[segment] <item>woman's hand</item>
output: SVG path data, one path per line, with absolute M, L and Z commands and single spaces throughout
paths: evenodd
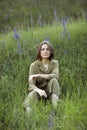
M 38 88 L 36 88 L 35 91 L 36 92 L 42 97 L 45 97 L 46 99 L 47 95 L 45 91 Z
M 30 75 L 29 78 L 29 83 L 33 83 L 37 76 L 38 78 L 39 74 L 35 74 L 37 75 Z

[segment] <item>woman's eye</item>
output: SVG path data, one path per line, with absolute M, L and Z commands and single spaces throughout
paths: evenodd
M 49 51 L 49 48 L 46 49 Z
M 41 51 L 44 51 L 44 48 L 42 48 Z
M 41 51 L 45 51 L 43 50 L 49 51 L 49 48 L 44 49 L 46 48 L 42 48 Z

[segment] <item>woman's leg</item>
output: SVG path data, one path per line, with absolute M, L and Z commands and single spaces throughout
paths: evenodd
M 59 99 L 59 95 L 60 95 L 60 86 L 59 86 L 58 80 L 56 78 L 52 78 L 49 82 L 47 86 L 47 91 L 49 96 L 50 95 L 50 98 L 53 105 L 56 108 L 57 107 L 57 104 Z M 51 94 L 51 95 L 50 94 Z
M 31 91 L 25 99 L 23 103 L 23 106 L 26 110 L 28 107 L 28 110 L 31 106 L 39 101 L 39 95 L 34 91 L 32 91 L 32 93 Z

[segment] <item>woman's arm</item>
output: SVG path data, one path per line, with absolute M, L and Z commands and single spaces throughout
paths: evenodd
M 29 84 L 30 82 L 31 86 L 34 86 L 34 88 L 32 87 L 34 90 L 36 92 L 41 96 L 45 97 L 46 99 L 47 95 L 45 91 L 38 88 L 34 85 L 34 82 L 35 78 L 42 76 L 39 74 L 35 74 L 37 75 L 30 75 L 29 78 Z
M 54 60 L 54 68 L 50 74 L 38 74 L 38 78 L 39 77 L 46 79 L 49 79 L 54 78 L 59 79 L 59 62 L 56 60 Z
M 51 74 L 37 74 L 33 75 L 30 75 L 29 78 L 29 82 L 31 83 L 35 83 L 33 81 L 38 77 L 40 77 L 46 79 L 50 79 Z
M 29 83 L 34 84 L 34 80 L 38 77 L 44 78 L 45 79 L 49 79 L 53 77 L 57 77 L 56 76 L 55 74 L 37 74 L 33 75 L 30 75 L 29 78 Z

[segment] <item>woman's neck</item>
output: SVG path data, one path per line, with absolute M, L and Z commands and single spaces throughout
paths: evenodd
M 49 59 L 42 59 L 42 63 L 45 64 L 49 64 Z

